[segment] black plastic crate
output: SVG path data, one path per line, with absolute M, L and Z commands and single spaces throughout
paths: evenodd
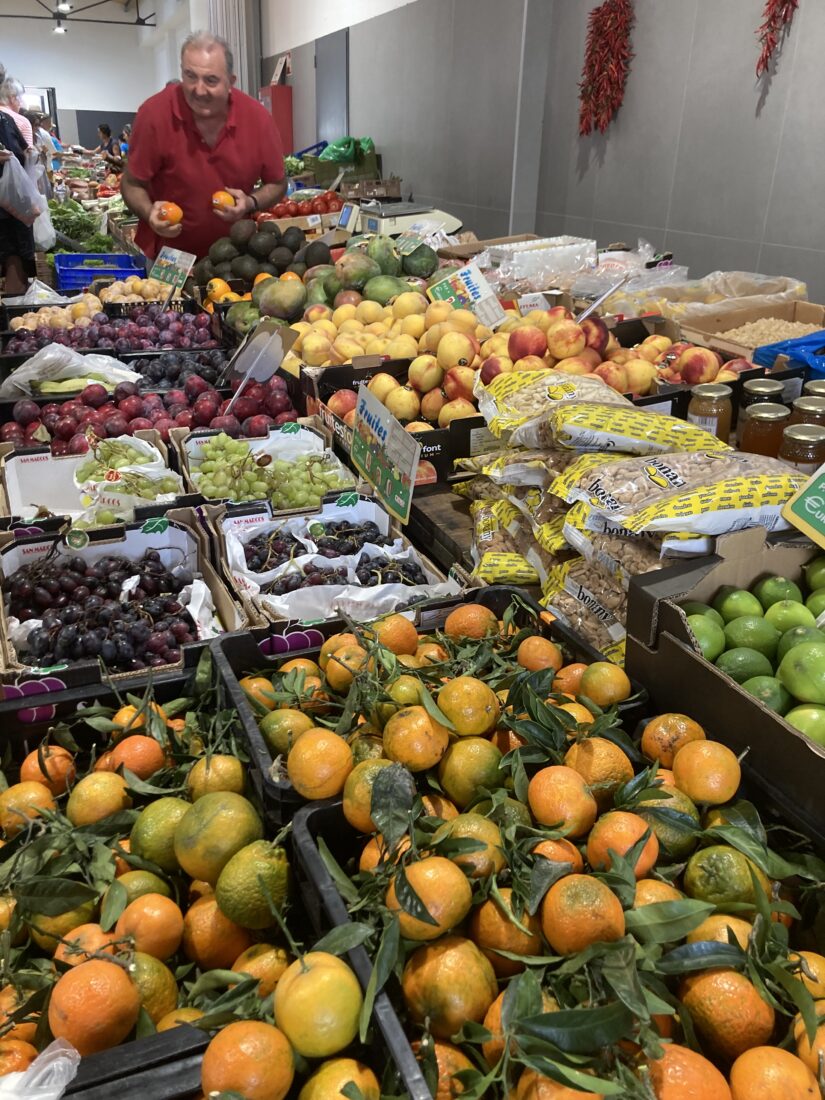
M 345 904 L 319 853 L 317 841 L 321 836 L 337 861 L 343 864 L 357 853 L 357 833 L 343 817 L 340 799 L 313 803 L 299 810 L 294 819 L 292 836 L 293 870 L 303 905 L 316 933 L 321 934 L 328 929 L 348 924 L 350 920 Z M 409 1096 L 411 1100 L 432 1100 L 432 1096 L 400 1021 L 386 992 L 380 992 L 375 1000 L 373 1015 Z M 367 987 L 372 971 L 372 963 L 364 947 L 360 946 L 348 952 L 348 959 L 363 988 Z
M 185 1100 L 200 1095 L 201 1062 L 203 1053 L 210 1040 L 210 1034 L 185 1024 L 167 1031 L 126 1043 L 107 1051 L 85 1057 L 81 1060 L 77 1075 L 64 1094 L 77 1100 L 110 1100 L 115 1096 L 129 1100 Z
M 202 306 L 192 298 L 185 297 L 173 299 L 166 304 L 156 301 L 148 300 L 141 302 L 129 302 L 125 303 L 103 302 L 103 310 L 110 318 L 127 317 L 151 305 L 162 305 L 164 310 L 171 310 L 177 313 L 197 314 L 204 311 Z
M 307 626 L 287 623 L 273 628 L 224 634 L 213 640 L 211 644 L 216 670 L 224 693 L 236 711 L 250 757 L 252 779 L 269 819 L 277 825 L 286 824 L 304 802 L 289 782 L 272 778 L 273 758 L 259 729 L 255 714 L 239 682 L 242 676 L 256 672 L 266 676 L 276 672 L 283 661 L 297 655 L 313 657 L 328 636 L 349 629 L 342 620 L 333 619 Z M 572 659 L 590 663 L 604 659 L 601 654 L 559 621 L 545 622 L 541 606 L 523 589 L 507 586 L 491 586 L 470 590 L 463 595 L 430 602 L 417 609 L 417 626 L 423 633 L 441 624 L 449 611 L 460 604 L 473 602 L 489 608 L 500 618 L 517 597 L 522 606 L 516 616 L 516 624 L 521 627 L 531 625 L 563 647 Z M 633 701 L 619 707 L 626 719 L 639 717 L 646 692 L 635 683 Z

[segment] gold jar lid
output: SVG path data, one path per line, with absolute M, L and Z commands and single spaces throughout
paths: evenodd
M 779 381 L 763 378 L 747 380 L 743 385 L 743 391 L 750 395 L 767 395 L 782 394 L 784 387 Z M 825 388 L 822 393 L 825 394 Z
M 798 397 L 793 403 L 794 411 L 805 412 L 818 415 L 825 415 L 825 396 L 813 396 L 809 395 Z
M 810 444 L 825 443 L 825 427 L 817 425 L 801 424 L 795 424 L 784 429 L 783 438 L 796 442 Z
M 717 400 L 732 396 L 732 388 L 724 384 L 712 383 L 708 383 L 695 386 L 691 389 L 691 395 L 701 398 Z
M 748 407 L 744 410 L 747 419 L 772 420 L 780 420 L 790 416 L 790 410 L 787 406 L 776 403 L 765 402 L 752 405 Z
M 820 379 L 812 379 L 806 382 L 803 387 L 803 395 L 808 396 L 825 397 L 825 378 Z

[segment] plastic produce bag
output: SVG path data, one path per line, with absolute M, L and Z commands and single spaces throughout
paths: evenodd
M 118 383 L 128 381 L 138 383 L 143 376 L 130 370 L 117 359 L 104 354 L 92 353 L 83 355 L 71 348 L 58 344 L 50 344 L 42 348 L 0 384 L 0 398 L 7 399 L 34 395 L 47 396 L 34 386 L 35 382 L 56 382 L 74 378 L 85 378 L 93 375 L 113 389 Z
M 783 302 L 807 299 L 807 289 L 804 283 L 794 278 L 742 272 L 714 272 L 701 279 L 686 281 L 673 281 L 671 276 L 665 276 L 657 281 L 649 278 L 662 272 L 658 269 L 629 284 L 605 301 L 604 310 L 631 316 L 643 313 L 655 312 L 672 319 L 698 324 L 706 319 L 719 318 L 742 309 L 765 309 Z
M 791 363 L 803 363 L 809 366 L 817 377 L 825 377 L 825 332 L 820 331 L 797 339 L 783 341 L 758 348 L 752 358 L 755 364 L 772 368 L 779 355 L 787 356 Z
M 76 1076 L 80 1061 L 80 1054 L 66 1039 L 57 1039 L 44 1049 L 25 1071 L 6 1074 L 0 1080 L 0 1100 L 57 1100 L 64 1095 L 65 1090 Z
M 3 170 L 0 176 L 0 207 L 12 216 L 27 226 L 32 226 L 39 215 L 47 206 L 46 199 L 40 193 L 35 182 L 27 171 L 20 164 L 15 156 L 3 164 Z
M 35 246 L 36 250 L 45 252 L 53 248 L 56 243 L 56 235 L 47 206 L 38 216 L 35 221 L 33 227 Z
M 68 297 L 62 294 L 38 279 L 33 279 L 23 295 L 3 298 L 3 304 L 7 306 L 30 305 L 36 306 L 55 305 L 67 305 L 82 301 L 83 293 Z

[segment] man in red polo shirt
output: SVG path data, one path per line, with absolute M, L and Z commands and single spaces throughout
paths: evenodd
M 145 102 L 138 111 L 131 136 L 127 168 L 120 185 L 125 204 L 141 219 L 135 241 L 148 256 L 154 258 L 167 239 L 183 250 L 204 257 L 213 241 L 227 234 L 228 224 L 273 205 L 285 195 L 286 186 L 280 137 L 271 116 L 260 103 L 236 89 L 231 50 L 223 40 L 202 32 L 188 36 L 181 50 L 181 83 L 171 84 Z M 183 211 L 182 223 L 171 225 L 161 217 L 164 202 L 175 202 Z M 234 207 L 212 208 L 212 194 L 223 189 L 235 198 Z

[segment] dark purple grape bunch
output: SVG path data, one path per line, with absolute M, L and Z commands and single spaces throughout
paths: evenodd
M 349 521 L 331 521 L 326 523 L 313 523 L 310 529 L 310 536 L 318 548 L 319 553 L 328 558 L 356 554 L 367 544 L 382 546 L 389 545 L 392 540 L 382 535 L 377 525 L 371 521 L 356 523 Z M 319 533 L 319 529 L 323 529 L 323 533 Z
M 367 588 L 385 584 L 400 584 L 410 586 L 429 584 L 428 579 L 422 568 L 417 562 L 410 560 L 394 561 L 385 555 L 368 556 L 364 555 L 360 560 L 355 572 L 359 583 Z
M 308 563 L 302 567 L 287 571 L 284 575 L 267 585 L 262 591 L 266 594 L 281 596 L 306 588 L 329 585 L 344 585 L 348 583 L 348 577 L 347 570 L 343 568 L 326 568 L 312 563 Z
M 193 581 L 193 573 L 185 568 L 167 569 L 156 550 L 148 550 L 138 562 L 116 555 L 106 556 L 92 563 L 79 556 L 71 557 L 55 554 L 24 567 L 3 582 L 7 613 L 24 623 L 39 618 L 41 625 L 33 628 L 26 637 L 26 658 L 42 667 L 75 661 L 100 659 L 111 672 L 131 672 L 180 662 L 182 646 L 197 640 L 194 622 L 178 598 L 182 589 Z M 137 584 L 126 596 L 121 595 L 125 580 L 137 577 Z
M 256 536 L 244 545 L 244 551 L 247 568 L 254 573 L 264 573 L 280 566 L 294 557 L 305 552 L 305 548 L 295 536 L 281 529 Z

